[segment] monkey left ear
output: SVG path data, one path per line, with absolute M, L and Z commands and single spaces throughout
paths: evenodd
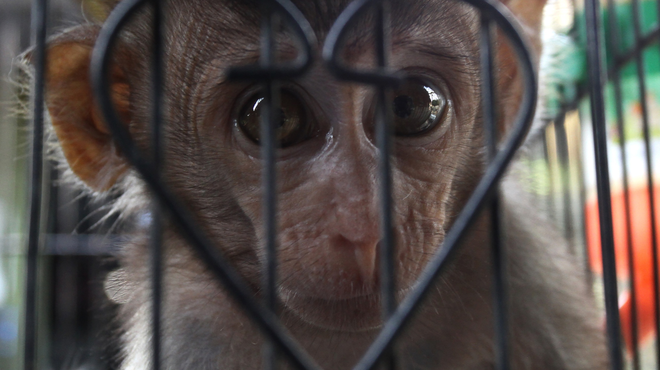
M 97 26 L 81 26 L 63 33 L 49 41 L 46 74 L 46 104 L 54 131 L 58 138 L 62 151 L 72 170 L 82 181 L 95 191 L 105 191 L 112 187 L 128 168 L 125 159 L 121 157 L 94 102 L 89 74 L 91 54 L 98 31 Z M 111 69 L 111 85 L 109 86 L 116 109 L 124 122 L 130 122 L 130 90 L 123 70 L 115 64 Z M 128 59 L 127 53 L 118 47 L 116 54 L 119 61 Z

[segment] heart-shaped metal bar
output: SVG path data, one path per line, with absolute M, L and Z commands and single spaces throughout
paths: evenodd
M 515 19 L 508 9 L 497 0 L 462 0 L 479 10 L 482 16 L 498 25 L 510 42 L 518 57 L 523 77 L 524 91 L 521 106 L 509 136 L 499 152 L 495 155 L 482 178 L 446 236 L 436 255 L 430 261 L 416 283 L 414 288 L 401 303 L 394 313 L 385 323 L 380 333 L 363 357 L 353 369 L 362 370 L 373 369 L 413 314 L 439 274 L 447 267 L 470 226 L 494 194 L 496 187 L 525 137 L 533 120 L 537 98 L 537 84 L 535 68 L 530 56 L 529 50 Z M 354 2 L 340 15 L 328 34 L 322 55 L 328 68 L 338 79 L 370 84 L 383 88 L 396 82 L 400 77 L 383 69 L 373 72 L 354 70 L 343 65 L 340 60 L 341 43 L 348 31 L 348 27 L 370 6 L 377 4 L 384 0 L 359 0 Z
M 195 222 L 191 214 L 160 179 L 149 162 L 136 147 L 113 107 L 108 88 L 108 73 L 111 51 L 121 29 L 135 12 L 145 4 L 147 0 L 125 0 L 118 5 L 108 18 L 100 33 L 92 57 L 91 77 L 96 98 L 114 139 L 126 158 L 135 168 L 206 265 L 224 285 L 262 332 L 277 345 L 284 355 L 297 367 L 303 369 L 321 369 L 289 334 L 272 312 L 259 304 L 243 279 L 227 262 L 220 252 Z M 354 369 L 364 370 L 374 368 L 383 354 L 410 318 L 435 279 L 446 267 L 454 254 L 468 227 L 475 219 L 492 195 L 497 184 L 524 138 L 533 118 L 536 101 L 537 87 L 535 70 L 525 42 L 512 15 L 502 4 L 495 0 L 462 0 L 472 5 L 497 24 L 509 40 L 518 57 L 522 72 L 525 91 L 520 110 L 508 138 L 487 169 L 483 177 L 447 235 L 443 244 L 424 270 L 415 287 L 386 322 L 380 334 Z M 372 72 L 351 70 L 339 63 L 340 43 L 352 20 L 360 14 L 364 8 L 380 0 L 358 0 L 347 7 L 337 20 L 326 39 L 323 54 L 327 66 L 338 78 L 382 86 L 398 82 L 401 76 L 383 70 Z M 273 67 L 259 70 L 237 69 L 234 76 L 254 76 L 260 72 L 266 78 L 278 77 L 279 73 L 296 74 L 311 61 L 301 60 L 294 65 L 278 71 Z M 298 15 L 289 12 L 290 8 L 286 5 L 279 7 L 286 13 L 285 20 L 297 22 Z M 280 5 L 288 2 L 277 0 Z M 300 30 L 306 31 L 304 26 L 299 26 Z
M 261 81 L 267 81 L 289 79 L 295 78 L 301 76 L 308 71 L 313 62 L 313 47 L 316 43 L 316 39 L 312 28 L 299 9 L 288 0 L 269 0 L 265 2 L 270 12 L 283 16 L 286 23 L 292 27 L 300 42 L 300 49 L 301 53 L 295 60 L 284 65 L 279 65 L 272 62 L 267 64 L 262 60 L 258 65 L 250 66 L 242 66 L 230 68 L 227 74 L 228 80 L 237 81 L 245 80 L 252 81 L 256 80 Z
M 160 179 L 151 164 L 136 146 L 114 108 L 107 86 L 109 86 L 108 73 L 111 58 L 111 52 L 122 28 L 139 9 L 146 4 L 148 0 L 125 0 L 117 5 L 106 21 L 100 32 L 93 52 L 90 73 L 95 96 L 106 123 L 115 141 L 128 161 L 132 164 L 174 222 L 179 226 L 182 233 L 210 270 L 225 286 L 227 290 L 238 302 L 263 333 L 277 345 L 282 354 L 286 357 L 297 367 L 303 369 L 321 369 L 292 337 L 271 311 L 266 309 L 257 302 L 244 280 L 225 259 L 213 243 L 195 222 L 189 211 Z M 289 69 L 287 73 L 300 73 L 294 70 Z M 301 63 L 303 68 L 312 62 Z M 294 13 L 288 19 L 296 19 Z M 280 8 L 286 12 L 287 7 Z M 304 31 L 304 26 L 298 28 Z

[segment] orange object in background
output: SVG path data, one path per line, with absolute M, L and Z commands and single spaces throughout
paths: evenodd
M 655 331 L 654 304 L 654 286 L 649 199 L 649 195 L 646 186 L 629 188 L 630 208 L 631 234 L 633 253 L 637 310 L 638 343 L 640 344 L 649 338 Z M 626 224 L 626 215 L 624 191 L 612 191 L 612 210 L 614 241 L 617 274 L 619 281 L 630 278 L 628 262 L 628 242 Z M 602 274 L 602 253 L 601 249 L 597 199 L 593 199 L 587 202 L 585 212 L 586 232 L 590 266 L 594 272 Z M 632 304 L 629 292 L 625 292 L 619 296 L 619 305 L 622 334 L 625 340 L 628 350 L 632 350 Z M 660 246 L 660 186 L 654 186 L 657 239 Z

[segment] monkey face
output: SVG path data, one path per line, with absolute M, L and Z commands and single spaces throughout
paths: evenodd
M 282 81 L 277 161 L 279 296 L 287 310 L 308 323 L 335 330 L 362 331 L 381 325 L 378 260 L 380 237 L 378 178 L 378 150 L 374 139 L 376 100 L 374 87 L 336 81 L 319 61 L 301 79 Z M 190 209 L 224 254 L 258 292 L 264 241 L 259 123 L 262 110 L 262 85 L 227 81 L 226 72 L 230 67 L 255 63 L 259 58 L 259 8 L 249 1 L 214 1 L 169 1 L 165 88 L 166 157 L 163 178 Z M 394 147 L 392 160 L 397 298 L 411 288 L 428 260 L 441 246 L 443 238 L 483 171 L 483 141 L 480 114 L 478 16 L 472 8 L 458 1 L 423 0 L 392 3 L 392 41 L 390 66 L 408 76 L 404 84 L 388 91 L 386 104 L 393 123 Z M 59 56 L 51 66 L 49 109 L 64 152 L 75 173 L 93 189 L 106 190 L 124 176 L 127 168 L 94 109 L 78 114 L 90 101 L 86 69 L 96 27 L 87 27 L 62 35 L 50 52 Z M 116 51 L 112 88 L 117 105 L 139 147 L 148 150 L 150 113 L 150 64 L 151 38 L 147 27 L 149 15 L 144 12 L 126 30 Z M 368 69 L 374 67 L 373 19 L 368 15 L 354 29 L 342 52 L 347 65 Z M 321 47 L 329 29 L 348 1 L 315 2 L 295 1 L 310 22 Z M 167 247 L 166 265 L 208 276 L 186 247 Z M 281 64 L 296 58 L 298 51 L 293 35 L 283 26 L 277 33 L 276 49 Z M 505 99 L 515 95 L 516 65 L 512 62 L 502 69 L 499 94 Z M 86 103 L 64 115 L 73 94 Z M 510 111 L 502 111 L 502 122 L 510 121 Z M 91 141 L 81 136 L 89 135 L 90 127 L 96 128 Z M 63 84 L 70 95 L 59 94 Z M 499 59 L 509 56 L 503 50 Z
M 379 152 L 374 141 L 376 100 L 374 87 L 336 81 L 318 62 L 304 78 L 281 82 L 280 122 L 277 131 L 278 149 L 278 227 L 279 295 L 285 307 L 309 323 L 334 329 L 363 330 L 380 325 L 379 264 L 380 223 L 379 219 L 378 164 Z M 399 298 L 408 290 L 439 245 L 483 167 L 481 157 L 482 142 L 477 114 L 479 110 L 478 57 L 475 15 L 467 6 L 441 1 L 431 12 L 422 7 L 395 11 L 391 66 L 409 76 L 405 83 L 389 91 L 387 105 L 393 120 L 394 150 L 392 161 L 394 188 L 394 215 Z M 200 219 L 228 255 L 253 256 L 236 263 L 238 268 L 257 285 L 265 241 L 262 208 L 262 191 L 259 124 L 262 110 L 263 93 L 261 85 L 227 82 L 223 75 L 230 66 L 248 64 L 259 58 L 259 29 L 255 23 L 249 34 L 223 41 L 232 55 L 197 55 L 180 71 L 186 74 L 169 76 L 168 102 L 187 102 L 170 110 L 175 114 L 189 109 L 193 113 L 168 124 L 168 141 L 174 152 L 167 159 L 167 176 L 192 206 Z M 356 36 L 347 41 L 344 56 L 346 63 L 366 69 L 375 64 L 371 22 L 355 29 Z M 178 65 L 197 50 L 219 50 L 206 45 L 194 46 L 187 44 L 175 44 L 167 64 Z M 281 62 L 296 58 L 296 44 L 284 30 L 277 39 Z M 329 24 L 304 6 L 321 42 Z M 198 100 L 190 101 L 174 86 L 189 85 Z M 226 238 L 228 229 L 239 228 L 251 237 Z M 439 37 L 433 27 L 441 21 L 450 30 Z M 220 43 L 210 31 L 195 30 L 209 35 L 207 43 Z M 180 24 L 196 24 L 188 19 Z M 250 23 L 246 17 L 238 22 Z
M 351 369 L 368 348 L 382 326 L 378 263 L 381 240 L 378 163 L 382 156 L 375 143 L 377 87 L 337 81 L 324 67 L 317 51 L 312 69 L 300 79 L 278 81 L 281 99 L 277 124 L 278 272 L 279 321 L 322 367 L 330 369 Z M 161 179 L 259 297 L 264 257 L 263 193 L 260 122 L 263 111 L 263 85 L 228 81 L 227 72 L 231 67 L 258 63 L 260 56 L 260 2 L 256 0 L 167 0 L 163 126 L 165 149 Z M 391 159 L 397 300 L 411 290 L 425 265 L 441 247 L 447 232 L 483 174 L 485 150 L 481 113 L 479 14 L 459 0 L 391 0 L 391 45 L 388 66 L 408 76 L 403 84 L 386 90 L 385 108 L 392 119 L 393 147 Z M 521 369 L 539 364 L 548 369 L 605 369 L 606 355 L 601 325 L 580 269 L 549 228 L 535 224 L 534 212 L 517 197 L 506 196 L 504 183 L 501 207 L 505 222 L 510 298 L 512 368 Z M 263 337 L 170 220 L 164 217 L 163 256 L 162 354 L 167 369 L 260 369 Z M 496 367 L 490 296 L 492 292 L 488 216 L 477 220 L 451 264 L 429 290 L 415 320 L 409 322 L 395 343 L 402 369 L 483 369 Z M 62 153 L 79 182 L 98 193 L 122 194 L 115 206 L 127 218 L 151 210 L 146 190 L 113 141 L 92 98 L 89 76 L 90 56 L 100 30 L 99 24 L 84 24 L 55 36 L 49 43 L 45 99 Z M 147 154 L 150 148 L 152 39 L 150 13 L 146 10 L 134 15 L 114 47 L 109 89 L 116 108 L 138 148 Z M 122 245 L 121 266 L 107 281 L 111 298 L 122 305 L 124 369 L 150 369 L 151 302 L 149 235 L 146 225 L 138 225 L 132 239 Z M 516 57 L 502 36 L 496 33 L 495 57 L 498 137 L 504 139 L 522 93 Z M 354 25 L 340 55 L 346 65 L 367 70 L 375 65 L 374 15 L 367 14 Z M 292 0 L 311 24 L 320 50 L 330 29 L 350 0 Z M 500 0 L 522 21 L 538 52 L 540 23 L 544 0 Z M 298 57 L 297 42 L 284 24 L 275 31 L 278 62 L 286 63 Z M 112 8 L 117 0 L 101 0 Z

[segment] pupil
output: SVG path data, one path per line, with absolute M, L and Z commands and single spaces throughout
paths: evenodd
M 413 100 L 410 96 L 406 95 L 397 96 L 394 100 L 393 105 L 394 112 L 398 117 L 402 118 L 406 118 L 410 116 L 413 112 L 414 108 L 413 104 Z

